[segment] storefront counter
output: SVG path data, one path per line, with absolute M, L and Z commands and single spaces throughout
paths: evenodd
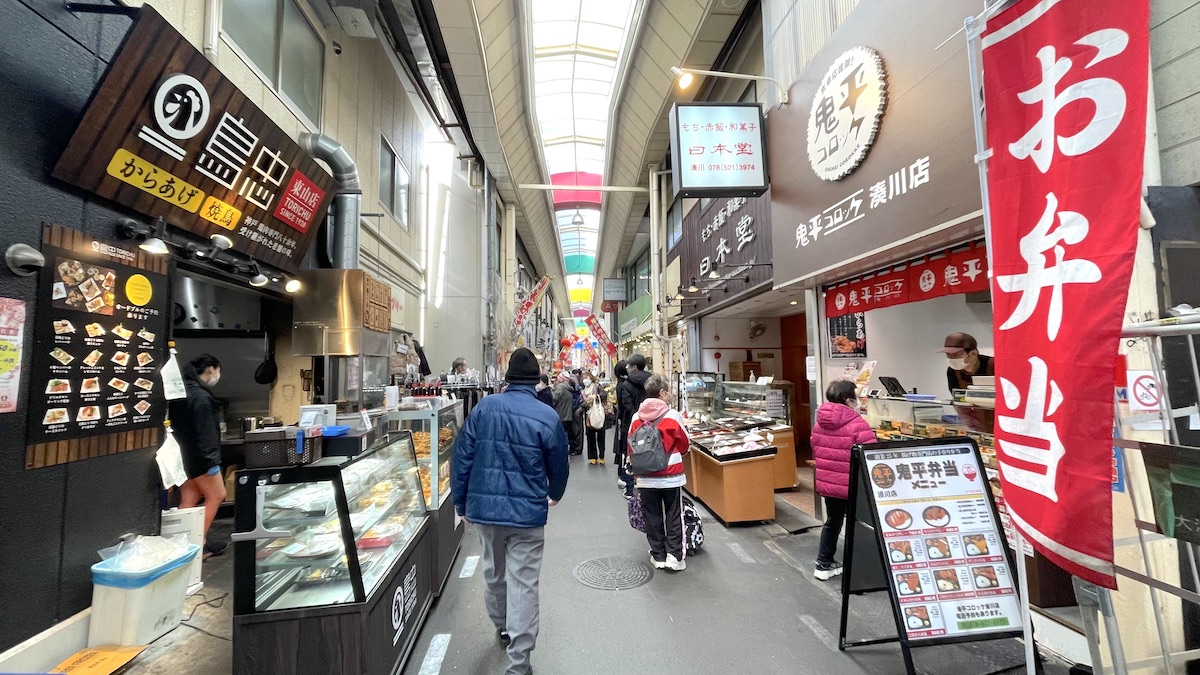
M 776 517 L 774 495 L 776 448 L 765 448 L 754 452 L 753 456 L 735 455 L 728 459 L 718 459 L 702 448 L 694 445 L 685 462 L 687 481 L 685 488 L 691 495 L 703 503 L 725 524 L 772 520 Z

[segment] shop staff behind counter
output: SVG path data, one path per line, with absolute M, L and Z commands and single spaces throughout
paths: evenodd
M 974 375 L 987 376 L 994 376 L 994 357 L 979 354 L 977 340 L 969 334 L 958 332 L 950 334 L 945 340 L 942 351 L 948 360 L 947 376 L 948 386 L 952 396 L 955 389 L 965 389 L 972 384 Z

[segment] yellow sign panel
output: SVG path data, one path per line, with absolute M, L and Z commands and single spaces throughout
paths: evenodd
M 240 222 L 242 213 L 239 209 L 213 196 L 209 196 L 198 212 L 201 217 L 228 230 L 234 230 Z
M 107 174 L 188 212 L 195 213 L 203 202 L 205 195 L 201 189 L 188 183 L 164 170 L 120 147 L 114 154 L 107 168 Z
M 127 281 L 125 289 L 126 294 L 130 302 L 138 306 L 145 306 L 150 302 L 153 292 L 153 288 L 149 280 L 144 276 L 140 274 L 133 274 Z
M 104 645 L 83 650 L 73 655 L 53 669 L 50 673 L 70 673 L 76 675 L 108 675 L 120 669 L 144 650 L 146 646 L 138 646 L 126 647 L 110 645 Z
M 10 372 L 19 364 L 21 356 L 20 345 L 5 341 L 0 341 L 0 376 Z

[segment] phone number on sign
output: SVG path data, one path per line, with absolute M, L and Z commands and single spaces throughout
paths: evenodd
M 711 171 L 747 171 L 756 170 L 756 164 L 739 164 L 729 163 L 727 164 L 712 164 L 704 165 L 704 170 Z

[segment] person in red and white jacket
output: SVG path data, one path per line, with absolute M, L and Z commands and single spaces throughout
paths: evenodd
M 654 374 L 645 383 L 646 398 L 641 404 L 631 424 L 627 438 L 631 437 L 643 424 L 656 424 L 669 458 L 667 468 L 657 473 L 635 476 L 641 502 L 652 563 L 656 569 L 685 570 L 686 547 L 684 541 L 685 530 L 682 499 L 682 489 L 686 482 L 683 458 L 689 451 L 690 443 L 683 419 L 679 412 L 670 407 L 671 394 L 669 381 L 663 376 Z M 626 453 L 632 452 L 627 442 Z

